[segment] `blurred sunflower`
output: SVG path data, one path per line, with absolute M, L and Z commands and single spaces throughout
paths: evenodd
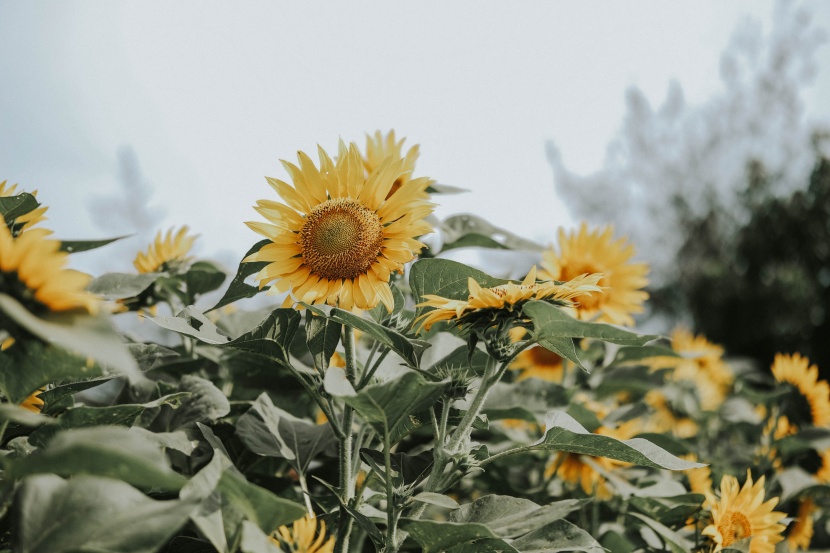
M 520 284 L 512 282 L 484 289 L 472 278 L 468 278 L 469 297 L 465 300 L 455 300 L 433 295 L 422 296 L 428 301 L 420 303 L 416 307 L 434 307 L 435 309 L 421 315 L 416 321 L 421 321 L 421 328 L 428 331 L 433 323 L 441 321 L 451 321 L 460 326 L 482 322 L 488 325 L 495 324 L 504 313 L 518 314 L 525 303 L 532 300 L 545 300 L 564 305 L 572 305 L 571 300 L 578 297 L 582 299 L 592 292 L 601 292 L 597 283 L 603 276 L 595 274 L 578 276 L 570 281 L 559 284 L 552 281 L 536 282 L 537 271 L 535 265 Z
M 816 509 L 814 504 L 812 498 L 806 498 L 801 500 L 794 522 L 790 526 L 786 539 L 787 544 L 789 551 L 793 552 L 799 549 L 806 550 L 810 545 L 814 531 L 814 526 L 812 514 Z
M 791 355 L 777 354 L 771 369 L 775 379 L 779 382 L 792 385 L 795 392 L 796 403 L 791 406 L 791 412 L 787 412 L 790 421 L 796 424 L 805 423 L 815 426 L 825 426 L 830 425 L 830 388 L 825 380 L 818 380 L 818 368 L 814 365 L 810 365 L 809 359 L 796 353 Z
M 529 378 L 537 378 L 553 382 L 561 382 L 563 375 L 563 366 L 562 357 L 551 351 L 540 346 L 533 346 L 522 351 L 511 363 L 510 369 L 521 371 L 517 380 L 523 380 Z M 511 341 L 516 342 L 522 339 L 528 333 L 525 329 L 518 327 L 510 330 Z
M 307 516 L 294 522 L 291 529 L 286 526 L 280 526 L 269 539 L 278 546 L 287 548 L 290 553 L 334 553 L 335 537 L 330 537 L 326 541 L 326 526 L 324 521 L 320 521 L 320 527 L 318 532 L 316 516 Z
M 44 229 L 31 229 L 14 238 L 5 225 L 0 225 L 0 292 L 12 297 L 34 313 L 49 311 L 57 312 L 81 309 L 93 314 L 97 312 L 99 305 L 99 300 L 84 290 L 91 279 L 90 275 L 64 268 L 69 254 L 60 251 L 60 241 L 45 238 L 51 232 Z
M 41 206 L 26 214 L 16 218 L 14 222 L 16 234 L 30 228 L 46 219 L 43 215 L 49 207 Z M 3 180 L 0 184 L 0 197 L 10 197 L 22 193 L 17 191 L 17 184 L 7 186 L 7 181 Z M 36 190 L 30 193 L 36 197 L 38 192 Z M 46 231 L 49 235 L 52 231 Z
M 671 337 L 672 349 L 682 356 L 678 358 L 661 358 L 668 360 L 673 370 L 668 376 L 671 381 L 689 382 L 694 386 L 701 409 L 708 411 L 714 411 L 718 409 L 728 395 L 733 382 L 733 375 L 728 365 L 722 360 L 723 348 L 710 342 L 703 335 L 696 336 L 683 327 L 673 330 Z
M 707 502 L 711 505 L 712 522 L 703 530 L 702 534 L 710 537 L 716 545 L 714 553 L 750 537 L 749 553 L 774 553 L 776 543 L 784 539 L 782 535 L 785 526 L 779 523 L 787 514 L 771 510 L 778 504 L 778 497 L 764 502 L 764 476 L 754 483 L 748 470 L 746 483 L 741 488 L 735 476 L 725 475 L 721 480 L 719 500 L 711 491 L 706 493 Z
M 363 173 L 363 163 L 356 145 L 347 146 L 341 141 L 336 165 L 323 149 L 319 148 L 320 166 L 319 170 L 305 153 L 298 152 L 300 167 L 283 161 L 293 180 L 293 186 L 277 179 L 267 178 L 269 183 L 288 205 L 269 200 L 258 200 L 256 209 L 269 223 L 249 222 L 247 226 L 272 241 L 243 261 L 269 262 L 257 275 L 261 287 L 276 280 L 272 288 L 275 292 L 291 291 L 292 296 L 286 297 L 286 306 L 298 301 L 336 305 L 344 309 L 371 309 L 381 301 L 390 313 L 395 305 L 389 282 L 392 272 L 403 272 L 403 267 L 425 246 L 414 238 L 432 232 L 431 226 L 423 219 L 432 212 L 434 205 L 424 200 L 420 195 L 428 178 L 411 179 L 392 196 L 387 197 L 393 185 L 404 173 L 404 161 L 387 159 L 366 180 Z
M 581 319 L 631 326 L 635 325 L 632 314 L 641 312 L 648 295 L 643 289 L 647 284 L 648 265 L 643 263 L 629 263 L 635 249 L 623 238 L 613 241 L 613 227 L 609 226 L 591 231 L 583 221 L 578 231 L 567 233 L 560 227 L 558 234 L 559 250 L 552 248 L 544 252 L 541 265 L 540 278 L 567 281 L 580 275 L 599 273 L 604 277 L 597 283 L 603 289 L 604 294 L 595 293 L 581 300 L 577 310 L 577 316 Z
M 366 152 L 363 158 L 363 164 L 369 176 L 376 171 L 386 159 L 390 158 L 396 162 L 403 159 L 402 174 L 396 178 L 386 197 L 386 200 L 411 180 L 416 161 L 419 156 L 419 145 L 413 146 L 403 155 L 403 145 L 406 139 L 397 140 L 393 129 L 384 137 L 378 129 L 373 136 L 367 134 L 366 141 Z M 430 185 L 430 180 L 424 180 L 419 196 L 425 199 L 429 196 L 425 190 Z
M 197 236 L 188 235 L 189 227 L 185 225 L 178 230 L 174 236 L 172 227 L 164 236 L 160 230 L 154 240 L 149 246 L 146 252 L 139 252 L 133 263 L 139 273 L 151 273 L 159 271 L 177 270 L 188 261 L 187 256 Z
M 25 409 L 35 413 L 40 413 L 42 410 L 44 405 L 44 401 L 38 397 L 45 389 L 39 389 L 27 397 L 27 398 L 19 405 Z
M 698 424 L 691 418 L 677 414 L 671 407 L 663 391 L 654 389 L 648 392 L 643 401 L 652 409 L 652 413 L 645 422 L 647 431 L 658 433 L 670 433 L 676 437 L 681 439 L 690 438 L 696 436 L 698 431 Z

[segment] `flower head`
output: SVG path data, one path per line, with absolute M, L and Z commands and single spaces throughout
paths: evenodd
M 188 260 L 187 256 L 197 236 L 188 235 L 189 226 L 182 226 L 174 236 L 172 227 L 164 236 L 160 230 L 153 241 L 149 246 L 146 252 L 138 252 L 133 264 L 139 273 L 150 273 L 178 268 L 182 264 Z
M 792 384 L 796 393 L 796 403 L 791 411 L 787 413 L 792 423 L 797 424 L 805 422 L 814 426 L 825 426 L 830 425 L 830 388 L 825 380 L 818 381 L 818 368 L 814 365 L 810 365 L 809 359 L 796 353 L 792 355 L 776 354 L 772 368 L 772 373 L 778 382 Z
M 634 322 L 631 314 L 644 311 L 642 305 L 649 296 L 643 289 L 647 284 L 648 265 L 643 263 L 629 263 L 635 249 L 623 238 L 613 241 L 613 228 L 609 226 L 591 231 L 583 222 L 578 231 L 567 233 L 561 227 L 558 232 L 559 250 L 549 249 L 543 254 L 541 278 L 566 281 L 583 274 L 600 273 L 603 277 L 598 284 L 603 288 L 604 294 L 596 293 L 582 299 L 577 309 L 578 317 L 584 320 L 595 319 L 602 322 L 632 326 Z
M 441 321 L 449 321 L 460 326 L 482 323 L 489 326 L 497 323 L 501 317 L 520 315 L 522 306 L 530 300 L 544 300 L 564 305 L 572 305 L 571 300 L 600 290 L 596 283 L 603 275 L 583 275 L 561 284 L 551 281 L 537 282 L 535 265 L 521 283 L 510 282 L 489 288 L 482 288 L 472 277 L 468 278 L 469 297 L 465 300 L 455 300 L 433 295 L 424 295 L 425 302 L 420 303 L 417 307 L 431 307 L 436 308 L 422 315 L 416 320 L 421 320 L 421 327 L 428 331 L 432 324 Z
M 379 130 L 372 136 L 367 134 L 366 141 L 366 151 L 363 163 L 366 170 L 371 176 L 388 158 L 395 162 L 403 160 L 402 174 L 396 178 L 387 195 L 388 198 L 411 180 L 416 161 L 419 156 L 419 145 L 413 145 L 404 155 L 403 146 L 406 139 L 396 140 L 395 131 L 392 130 L 384 137 Z M 420 194 L 421 198 L 429 198 L 425 190 L 431 181 L 427 180 L 423 184 Z
M 334 536 L 326 540 L 326 527 L 325 522 L 321 521 L 318 533 L 316 516 L 307 516 L 294 522 L 290 530 L 287 526 L 280 526 L 276 532 L 270 537 L 271 541 L 282 547 L 286 547 L 290 553 L 333 553 L 335 542 Z
M 814 532 L 814 524 L 812 514 L 816 509 L 814 504 L 811 498 L 801 499 L 795 521 L 790 526 L 786 539 L 789 551 L 795 552 L 799 549 L 805 550 L 809 548 Z
M 675 382 L 690 382 L 695 389 L 701 409 L 708 411 L 717 410 L 728 394 L 733 382 L 733 375 L 728 365 L 722 360 L 723 348 L 710 342 L 704 336 L 696 336 L 684 328 L 678 328 L 673 332 L 671 337 L 673 350 L 682 356 L 678 358 L 664 358 L 673 369 L 668 378 Z
M 354 308 L 369 309 L 382 302 L 391 313 L 395 303 L 389 283 L 392 272 L 403 272 L 403 267 L 425 246 L 415 238 L 433 231 L 424 218 L 433 211 L 433 205 L 420 197 L 428 178 L 411 179 L 393 195 L 389 195 L 392 186 L 405 173 L 403 160 L 386 159 L 367 179 L 364 175 L 362 159 L 356 145 L 346 146 L 341 142 L 336 164 L 321 147 L 319 170 L 305 153 L 298 152 L 299 167 L 283 161 L 293 180 L 293 186 L 277 179 L 266 179 L 287 204 L 266 200 L 258 200 L 256 209 L 269 223 L 249 222 L 247 226 L 272 241 L 243 261 L 269 262 L 257 275 L 261 287 L 274 280 L 273 290 L 279 292 L 292 291 L 285 304 L 301 301 L 312 304 L 325 303 L 349 310 Z
M 19 405 L 25 409 L 35 413 L 40 413 L 42 410 L 44 405 L 44 401 L 38 397 L 45 389 L 40 389 L 32 393 Z
M 748 472 L 746 481 L 742 488 L 735 477 L 726 474 L 721 480 L 719 500 L 711 492 L 706 493 L 707 502 L 711 505 L 712 521 L 701 533 L 710 537 L 716 543 L 715 552 L 745 539 L 750 539 L 750 553 L 773 553 L 776 544 L 784 539 L 782 535 L 785 526 L 779 523 L 787 514 L 771 510 L 778 504 L 778 497 L 764 502 L 764 476 L 754 483 L 751 476 Z
M 32 229 L 22 233 L 16 238 L 12 237 L 11 233 L 5 225 L 0 225 L 0 292 L 7 294 L 35 313 L 46 311 L 56 312 L 82 309 L 92 313 L 97 312 L 99 300 L 84 290 L 92 277 L 83 273 L 64 268 L 69 254 L 60 251 L 60 242 L 46 238 L 50 231 L 43 229 Z
M 15 234 L 26 230 L 46 219 L 44 215 L 48 208 L 44 206 L 40 206 L 26 214 L 16 218 L 14 222 L 15 230 Z M 7 186 L 7 180 L 0 182 L 0 197 L 10 197 L 18 194 L 17 190 L 17 184 Z M 36 190 L 30 194 L 37 196 Z M 51 231 L 46 232 L 51 234 Z

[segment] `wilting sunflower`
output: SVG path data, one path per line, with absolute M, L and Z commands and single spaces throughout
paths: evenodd
M 582 299 L 592 292 L 601 292 L 597 284 L 603 275 L 592 274 L 578 276 L 570 281 L 559 284 L 552 281 L 537 282 L 536 277 L 537 273 L 535 265 L 520 284 L 512 282 L 484 289 L 472 278 L 468 278 L 469 297 L 465 300 L 455 300 L 433 295 L 424 295 L 425 302 L 420 303 L 416 307 L 434 307 L 435 309 L 421 315 L 416 321 L 421 320 L 421 328 L 428 331 L 432 324 L 441 321 L 451 321 L 460 326 L 482 321 L 493 325 L 504 312 L 519 313 L 522 306 L 530 300 L 545 300 L 564 305 L 574 305 L 571 301 L 576 298 Z
M 174 236 L 172 227 L 164 236 L 160 230 L 156 235 L 154 242 L 150 244 L 146 252 L 139 252 L 133 263 L 139 273 L 151 273 L 159 271 L 176 270 L 188 261 L 187 255 L 192 247 L 197 236 L 188 235 L 189 226 L 182 226 Z
M 387 195 L 387 199 L 411 180 L 416 161 L 419 156 L 419 145 L 414 145 L 403 155 L 403 145 L 406 139 L 396 140 L 395 131 L 391 130 L 385 137 L 377 130 L 373 136 L 367 135 L 366 140 L 366 152 L 363 161 L 364 166 L 369 175 L 376 171 L 384 161 L 390 158 L 394 161 L 403 160 L 403 172 L 394 182 Z M 424 180 L 419 196 L 428 199 L 428 195 L 425 190 L 430 184 L 430 180 Z
M 305 153 L 298 152 L 299 167 L 287 162 L 282 162 L 293 179 L 293 186 L 277 179 L 267 178 L 269 183 L 288 205 L 266 199 L 258 201 L 256 209 L 270 223 L 248 222 L 249 227 L 272 241 L 243 261 L 269 262 L 257 275 L 261 287 L 274 280 L 273 291 L 278 292 L 292 291 L 284 305 L 298 301 L 336 305 L 344 309 L 371 309 L 381 301 L 391 313 L 395 304 L 388 280 L 393 272 L 403 272 L 404 267 L 424 246 L 416 237 L 432 232 L 432 227 L 422 219 L 432 212 L 433 205 L 418 196 L 428 178 L 411 179 L 391 197 L 387 197 L 394 183 L 405 173 L 403 160 L 387 160 L 366 179 L 360 154 L 356 145 L 347 146 L 341 141 L 336 164 L 321 147 L 319 170 Z
M 0 292 L 12 297 L 34 313 L 49 311 L 55 312 L 82 309 L 92 313 L 98 312 L 99 300 L 84 290 L 92 277 L 83 273 L 65 268 L 68 257 L 67 253 L 59 251 L 60 242 L 46 238 L 50 231 L 43 229 L 30 229 L 14 239 L 6 225 L 0 225 Z
M 751 475 L 748 470 L 746 483 L 741 488 L 735 476 L 725 475 L 721 481 L 719 500 L 710 492 L 706 493 L 707 502 L 712 506 L 712 522 L 703 530 L 702 534 L 711 537 L 716 545 L 715 552 L 732 545 L 741 540 L 751 538 L 749 553 L 774 553 L 776 543 L 784 539 L 782 535 L 785 526 L 779 523 L 787 513 L 772 511 L 778 502 L 778 497 L 764 502 L 764 484 L 765 480 L 763 476 L 753 484 Z
M 814 531 L 814 522 L 812 516 L 815 506 L 811 498 L 806 498 L 801 500 L 795 520 L 790 526 L 786 539 L 789 551 L 793 552 L 799 549 L 806 550 L 810 545 Z
M 581 300 L 577 308 L 577 316 L 582 319 L 630 326 L 634 325 L 633 313 L 641 313 L 648 294 L 642 290 L 647 284 L 648 265 L 643 263 L 629 263 L 635 249 L 623 238 L 613 241 L 613 230 L 611 226 L 589 231 L 584 221 L 578 230 L 567 233 L 561 227 L 558 232 L 559 249 L 548 249 L 543 255 L 540 274 L 541 278 L 564 281 L 571 280 L 579 275 L 596 273 L 604 275 L 597 285 L 603 288 L 603 294 L 595 293 Z
M 537 378 L 553 382 L 561 382 L 563 377 L 563 364 L 562 357 L 551 351 L 540 346 L 534 346 L 524 350 L 518 354 L 511 364 L 509 369 L 522 371 L 517 379 Z M 510 331 L 511 340 L 515 342 L 521 340 L 527 332 L 525 329 L 516 327 Z
M 307 516 L 294 522 L 290 530 L 287 526 L 280 526 L 277 531 L 270 538 L 272 542 L 292 553 L 334 553 L 335 537 L 330 537 L 326 541 L 326 526 L 324 521 L 320 521 L 320 527 L 318 533 L 316 516 Z
M 39 389 L 27 397 L 20 405 L 23 408 L 35 413 L 40 413 L 42 410 L 44 405 L 44 401 L 38 397 L 45 389 Z
M 40 206 L 26 214 L 18 217 L 14 220 L 15 231 L 18 233 L 28 229 L 42 221 L 45 220 L 44 214 L 48 208 L 44 206 Z M 16 195 L 23 192 L 16 192 L 17 184 L 7 186 L 7 180 L 0 183 L 0 197 L 8 197 Z M 37 196 L 36 190 L 30 194 Z M 51 231 L 46 232 L 51 234 Z
M 791 355 L 777 354 L 772 365 L 772 372 L 775 378 L 779 382 L 791 384 L 797 393 L 797 401 L 793 408 L 791 413 L 787 413 L 791 422 L 797 424 L 805 422 L 814 426 L 825 426 L 830 425 L 830 388 L 825 380 L 818 380 L 818 368 L 814 365 L 810 365 L 809 359 L 796 353 Z

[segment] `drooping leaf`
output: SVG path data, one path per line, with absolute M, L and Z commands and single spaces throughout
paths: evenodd
M 478 247 L 496 249 L 509 249 L 508 247 L 489 237 L 478 233 L 468 233 L 449 243 L 445 243 L 441 249 L 442 252 L 454 249 L 469 247 Z
M 533 336 L 543 345 L 546 340 L 557 338 L 592 338 L 615 344 L 634 346 L 642 346 L 648 342 L 659 338 L 659 336 L 640 334 L 602 323 L 583 322 L 572 317 L 559 308 L 544 301 L 531 301 L 524 306 L 523 311 L 533 322 Z
M 645 523 L 647 527 L 659 535 L 666 546 L 674 553 L 684 553 L 693 549 L 693 543 L 689 540 L 657 521 L 641 514 L 630 512 L 626 514 Z
M 493 225 L 488 221 L 473 214 L 458 214 L 445 219 L 441 226 L 445 239 L 445 243 L 451 244 L 460 240 L 467 236 L 473 235 L 485 237 L 500 245 L 501 248 L 542 252 L 544 247 L 536 243 L 518 236 L 506 230 Z
M 516 538 L 543 527 L 566 516 L 570 513 L 584 506 L 588 501 L 573 499 L 560 501 L 541 506 L 529 500 L 525 499 L 502 495 L 487 495 L 450 513 L 448 521 L 463 523 L 478 523 L 486 525 L 497 536 L 501 538 Z
M 214 345 L 225 345 L 231 340 L 221 332 L 206 316 L 193 306 L 188 306 L 175 317 L 168 316 L 160 317 L 148 317 L 152 322 L 163 328 L 174 331 L 178 333 L 196 338 L 203 342 Z
M 472 553 L 476 552 L 487 553 L 519 553 L 518 549 L 497 537 L 486 525 L 478 523 L 443 522 L 427 520 L 417 520 L 402 518 L 398 525 L 404 530 L 409 533 L 411 538 L 418 542 L 422 547 L 422 553 Z
M 185 276 L 185 280 L 187 284 L 187 290 L 193 301 L 197 295 L 205 294 L 214 290 L 221 286 L 227 275 L 217 266 L 213 263 L 208 261 L 197 261 L 189 267 Z
M 643 497 L 633 496 L 628 499 L 631 506 L 651 518 L 669 527 L 683 527 L 690 517 L 702 508 L 702 504 L 705 498 L 702 494 L 684 493 L 685 494 L 669 497 Z
M 107 273 L 95 279 L 91 282 L 87 288 L 88 291 L 99 296 L 107 300 L 117 300 L 135 297 L 140 295 L 151 286 L 152 286 L 160 275 L 157 273 L 144 273 L 140 274 L 124 273 Z
M 254 262 L 246 263 L 240 262 L 237 272 L 225 293 L 218 303 L 206 311 L 215 310 L 230 304 L 240 299 L 250 298 L 260 293 L 261 289 L 243 282 L 250 276 L 257 273 L 267 265 L 267 262 Z M 265 239 L 253 245 L 246 253 L 243 259 L 248 256 L 259 251 L 264 246 L 272 241 Z
M 578 551 L 590 553 L 605 553 L 605 549 L 585 530 L 566 520 L 560 519 L 519 538 L 511 543 L 515 548 L 523 553 L 554 553 L 562 551 Z
M 365 333 L 389 348 L 400 356 L 412 367 L 418 367 L 420 357 L 413 344 L 407 337 L 393 329 L 381 325 L 371 320 L 364 318 L 342 309 L 334 308 L 330 314 L 331 319 L 340 323 L 359 330 Z
M 289 459 L 297 472 L 303 473 L 307 470 L 309 463 L 320 453 L 336 443 L 336 439 L 329 423 L 319 425 L 300 419 L 273 405 L 269 395 L 262 393 L 249 410 L 238 419 L 236 433 L 245 445 L 256 454 Z
M 133 553 L 156 553 L 185 522 L 198 503 L 192 500 L 153 500 L 124 482 L 112 479 L 81 475 L 66 481 L 52 473 L 28 477 L 23 483 L 17 498 L 17 527 L 12 533 L 16 539 L 15 551 L 22 553 L 75 553 L 82 551 Z
M 60 250 L 69 253 L 77 253 L 96 249 L 102 247 L 119 240 L 129 237 L 130 235 L 124 235 L 113 238 L 97 240 L 70 240 L 72 241 L 62 240 L 61 243 Z
M 335 351 L 340 340 L 342 325 L 338 322 L 326 316 L 315 315 L 313 311 L 308 310 L 305 317 L 306 344 L 314 360 L 315 367 L 319 370 L 324 372 L 327 368 L 330 360 Z
M 430 492 L 422 492 L 412 497 L 412 500 L 449 509 L 458 509 L 460 506 L 456 500 L 448 496 L 441 494 Z
M 275 309 L 253 330 L 223 345 L 227 347 L 253 353 L 284 364 L 289 364 L 289 348 L 300 323 L 300 315 L 295 309 Z
M 669 347 L 657 345 L 650 345 L 648 346 L 633 346 L 621 347 L 617 352 L 611 365 L 631 364 L 648 359 L 663 357 L 674 358 L 680 357 L 677 353 Z

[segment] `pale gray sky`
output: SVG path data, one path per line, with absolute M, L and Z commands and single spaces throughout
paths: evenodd
M 0 177 L 40 191 L 39 198 L 49 206 L 50 223 L 60 238 L 95 238 L 107 236 L 88 207 L 93 196 L 118 193 L 118 150 L 131 147 L 155 193 L 150 203 L 166 208 L 160 228 L 187 223 L 199 234 L 202 253 L 230 250 L 239 255 L 258 239 L 242 222 L 259 218 L 250 206 L 259 198 L 274 196 L 263 175 L 286 178 L 278 159 L 295 159 L 296 150 L 335 149 L 338 137 L 364 144 L 364 133 L 392 128 L 422 148 L 417 173 L 473 191 L 467 195 L 440 197 L 439 216 L 471 211 L 522 235 L 544 241 L 553 240 L 555 227 L 572 223 L 564 207 L 555 196 L 551 170 L 545 157 L 545 141 L 554 140 L 570 168 L 590 173 L 601 165 L 607 145 L 623 117 L 625 88 L 637 85 L 655 105 L 661 103 L 671 79 L 681 82 L 688 103 L 700 102 L 719 90 L 718 61 L 736 24 L 751 15 L 768 27 L 773 12 L 771 0 L 716 1 L 599 1 L 253 2 L 237 3 L 194 1 L 92 2 L 43 1 L 35 3 L 0 0 Z M 830 47 L 824 46 L 817 59 L 825 70 L 805 96 L 809 114 L 830 121 Z M 830 3 L 808 2 L 824 27 L 830 27 Z M 114 255 L 106 269 L 130 269 Z M 134 239 L 131 251 L 145 246 Z

